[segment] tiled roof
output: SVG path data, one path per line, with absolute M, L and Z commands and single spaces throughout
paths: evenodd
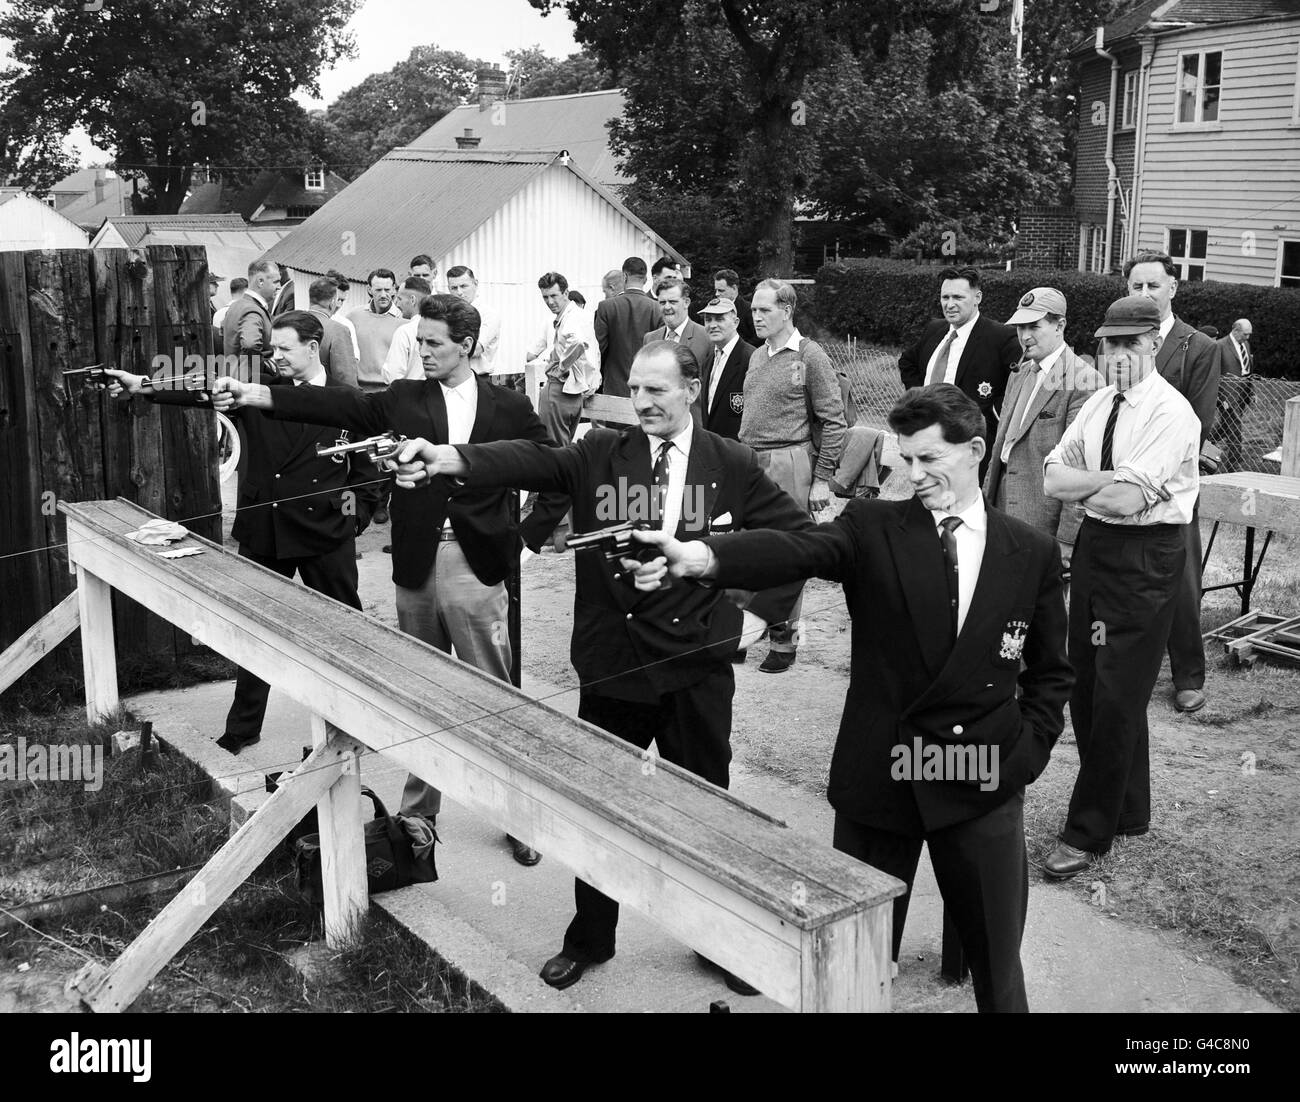
M 1145 29 L 1156 32 L 1272 18 L 1300 18 L 1300 0 L 1146 0 L 1105 27 L 1104 44 L 1110 47 Z M 1078 54 L 1091 49 L 1095 39 L 1092 34 L 1075 45 L 1071 53 Z

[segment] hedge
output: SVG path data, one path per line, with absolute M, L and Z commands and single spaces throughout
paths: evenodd
M 939 268 L 878 260 L 861 266 L 827 265 L 817 272 L 813 315 L 832 335 L 850 334 L 867 341 L 904 347 L 915 340 L 927 322 L 938 317 Z M 1236 318 L 1246 317 L 1252 322 L 1255 371 L 1265 376 L 1300 380 L 1300 358 L 1294 345 L 1300 330 L 1300 289 L 1205 281 L 1179 283 L 1174 308 L 1180 318 L 1197 327 L 1212 325 L 1226 336 Z M 1052 286 L 1063 292 L 1068 304 L 1066 339 L 1077 352 L 1095 351 L 1094 333 L 1110 304 L 1125 293 L 1122 278 L 1067 271 L 1014 270 L 981 271 L 982 313 L 1003 322 L 1012 315 L 1021 296 L 1035 286 Z

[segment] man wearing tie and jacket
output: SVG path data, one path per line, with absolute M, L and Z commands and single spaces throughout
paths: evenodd
M 894 901 L 893 954 L 896 961 L 922 844 L 927 845 L 938 885 L 969 961 L 980 1012 L 1028 1010 L 1019 950 L 1027 914 L 1028 874 L 1023 822 L 1024 788 L 1040 775 L 1063 728 L 1063 711 L 1073 678 L 1066 656 L 1066 616 L 1059 558 L 1052 538 L 986 505 L 976 476 L 984 450 L 984 421 L 978 406 L 954 386 L 941 384 L 906 392 L 888 416 L 916 495 L 903 501 L 854 499 L 834 521 L 801 531 L 747 532 L 685 544 L 652 532 L 637 537 L 661 545 L 663 556 L 636 569 L 636 587 L 653 591 L 666 575 L 757 589 L 815 576 L 842 583 L 852 622 L 851 677 L 829 774 L 828 798 L 835 810 L 834 847 L 907 883 L 909 892 Z
M 1254 366 L 1250 343 L 1253 331 L 1251 322 L 1244 318 L 1235 321 L 1230 333 L 1219 340 L 1222 372 L 1217 402 L 1217 416 L 1213 437 L 1222 441 L 1224 465 L 1221 469 L 1226 472 L 1243 470 L 1244 460 L 1242 434 L 1242 419 L 1253 400 L 1254 388 Z
M 1046 496 L 1042 488 L 1042 464 L 1089 396 L 1103 381 L 1097 372 L 1074 354 L 1064 340 L 1066 297 L 1056 288 L 1038 287 L 1025 294 L 1007 325 L 1015 326 L 1025 355 L 1009 381 L 984 485 L 989 503 L 1055 538 L 1063 562 L 1067 567 L 1083 513 L 1080 506 Z
M 654 341 L 634 359 L 628 381 L 639 424 L 621 431 L 595 429 L 572 446 L 553 448 L 523 440 L 461 447 L 436 447 L 423 440 L 411 441 L 400 457 L 398 486 L 419 485 L 436 474 L 462 478 L 471 492 L 504 485 L 570 495 L 575 529 L 586 532 L 628 521 L 642 521 L 684 537 L 760 526 L 795 530 L 811 526 L 806 512 L 761 472 L 754 451 L 699 427 L 691 413 L 700 391 L 698 362 L 684 346 Z M 654 740 L 662 757 L 726 789 L 729 783 L 731 713 L 735 684 L 731 661 L 744 635 L 756 635 L 767 622 L 786 618 L 795 590 L 755 596 L 744 613 L 719 591 L 684 585 L 653 594 L 638 594 L 625 567 L 592 550 L 576 555 L 576 602 L 570 655 L 581 684 L 579 717 L 645 750 Z M 579 981 L 587 967 L 613 958 L 619 903 L 579 879 L 575 884 L 576 913 L 559 954 L 547 961 L 540 974 L 546 983 L 560 989 Z M 726 972 L 723 979 L 737 993 L 756 994 L 753 988 Z
M 707 369 L 708 385 L 702 389 L 703 421 L 706 428 L 730 439 L 739 439 L 739 431 L 744 405 L 744 384 L 754 346 L 745 342 L 739 335 L 739 319 L 734 300 L 719 295 L 701 310 L 704 327 L 714 351 Z

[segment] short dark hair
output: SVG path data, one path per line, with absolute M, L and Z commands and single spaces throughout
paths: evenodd
M 1178 278 L 1178 269 L 1169 254 L 1153 251 L 1145 251 L 1137 254 L 1128 260 L 1123 267 L 1122 274 L 1124 281 L 1128 280 L 1134 267 L 1140 264 L 1149 263 L 1159 263 L 1169 277 Z
M 663 290 L 677 287 L 681 289 L 683 301 L 689 302 L 691 298 L 691 290 L 689 285 L 677 275 L 669 275 L 657 280 L 653 288 L 656 298 Z
M 679 267 L 678 262 L 666 256 L 660 256 L 651 267 L 650 272 L 651 276 L 657 276 L 666 269 L 671 268 L 675 270 Z
M 386 279 L 391 280 L 396 288 L 397 282 L 394 272 L 385 268 L 379 268 L 371 271 L 368 275 L 366 281 L 367 286 L 370 286 L 375 278 Z
M 427 280 L 422 277 L 414 276 L 409 276 L 402 282 L 402 289 L 408 289 L 415 290 L 424 295 L 428 295 L 432 293 L 432 288 Z
M 579 290 L 571 290 L 567 292 L 567 296 L 571 301 L 580 306 L 586 307 L 586 298 Z
M 304 343 L 314 340 L 319 344 L 324 339 L 324 329 L 321 319 L 308 311 L 288 310 L 276 316 L 271 323 L 272 330 L 289 328 L 295 331 L 300 341 Z
M 567 279 L 561 274 L 557 272 L 548 272 L 539 278 L 537 284 L 539 289 L 545 290 L 553 286 L 558 286 L 561 291 L 567 294 L 569 285 Z
M 943 439 L 949 443 L 965 443 L 977 437 L 988 438 L 987 424 L 978 404 L 954 384 L 938 383 L 931 385 L 907 390 L 890 411 L 887 419 L 890 429 L 900 435 L 911 435 L 937 423 L 940 427 Z
M 458 343 L 471 336 L 474 342 L 468 353 L 472 356 L 477 348 L 481 325 L 481 317 L 477 309 L 471 304 L 456 296 L 448 294 L 431 294 L 421 301 L 418 314 L 420 318 L 444 322 L 453 341 Z
M 739 277 L 736 271 L 724 268 L 714 272 L 713 277 L 714 284 L 719 280 L 723 280 L 728 286 L 739 289 Z
M 236 277 L 230 280 L 229 287 L 229 291 L 232 296 L 247 289 L 248 285 L 248 280 L 244 277 Z
M 628 276 L 638 280 L 644 281 L 647 275 L 647 266 L 643 258 L 632 256 L 624 260 L 621 269 L 625 276 Z
M 466 275 L 471 279 L 477 281 L 477 278 L 472 269 L 464 265 L 457 265 L 448 269 L 445 274 L 448 280 L 459 278 Z
M 331 269 L 326 273 L 326 277 L 334 279 L 340 290 L 348 293 L 351 289 L 351 281 L 342 273 L 336 269 Z
M 322 277 L 313 281 L 309 287 L 309 299 L 311 303 L 316 304 L 332 303 L 339 289 L 337 282 L 330 277 Z
M 980 275 L 977 269 L 968 266 L 963 268 L 949 267 L 940 272 L 940 283 L 950 280 L 965 280 L 973 290 L 980 288 Z
M 643 346 L 637 355 L 648 355 L 668 351 L 672 353 L 685 380 L 698 380 L 702 377 L 700 365 L 693 351 L 685 344 L 663 340 L 657 340 Z
M 247 269 L 247 274 L 250 280 L 256 275 L 272 271 L 279 275 L 279 265 L 275 262 L 269 259 L 261 258 L 250 262 Z
M 432 268 L 436 267 L 433 260 L 428 254 L 419 254 L 412 258 L 408 265 L 408 270 L 420 264 L 426 264 Z

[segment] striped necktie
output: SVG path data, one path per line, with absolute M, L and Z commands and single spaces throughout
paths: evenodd
M 1116 392 L 1104 430 L 1102 442 L 1100 471 L 1114 471 L 1113 444 L 1119 410 L 1124 400 L 1124 394 Z

